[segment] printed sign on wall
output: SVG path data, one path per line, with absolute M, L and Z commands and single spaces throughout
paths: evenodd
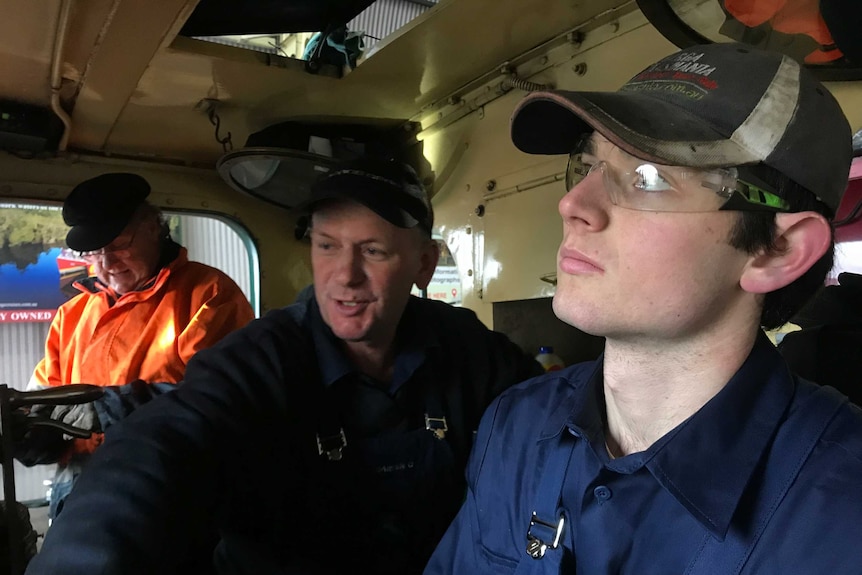
M 63 223 L 60 207 L 44 205 L 0 203 L 0 323 L 37 322 L 50 322 L 55 315 L 57 308 L 78 292 L 72 286 L 73 281 L 87 276 L 87 264 L 73 252 L 65 247 L 65 237 L 68 227 Z

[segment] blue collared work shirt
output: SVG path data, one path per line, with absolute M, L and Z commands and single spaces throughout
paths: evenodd
M 520 561 L 532 562 L 530 573 L 550 573 L 658 575 L 716 573 L 699 555 L 707 542 L 724 541 L 729 530 L 749 530 L 751 510 L 763 482 L 784 480 L 764 472 L 762 464 L 775 436 L 790 413 L 803 409 L 815 386 L 792 375 L 773 346 L 762 334 L 746 361 L 723 390 L 697 412 L 645 451 L 610 460 L 604 445 L 604 407 L 601 360 L 536 378 L 505 392 L 485 413 L 468 469 L 469 496 L 426 568 L 425 575 L 513 573 Z M 775 574 L 862 573 L 862 553 L 858 552 L 862 523 L 862 410 L 846 403 L 838 411 L 760 536 L 740 573 Z M 532 514 L 540 500 L 539 485 L 555 458 L 569 458 L 560 491 L 560 506 L 566 519 L 559 549 L 547 551 L 547 557 L 562 552 L 562 562 L 526 556 L 527 532 Z M 542 517 L 553 524 L 556 517 Z

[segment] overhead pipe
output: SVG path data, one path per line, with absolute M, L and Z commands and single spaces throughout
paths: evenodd
M 61 106 L 59 93 L 62 83 L 63 52 L 73 0 L 61 0 L 61 6 L 57 26 L 52 54 L 51 71 L 51 98 L 50 102 L 52 110 L 60 119 L 64 126 L 58 146 L 58 152 L 66 151 L 71 130 L 71 119 L 69 115 Z

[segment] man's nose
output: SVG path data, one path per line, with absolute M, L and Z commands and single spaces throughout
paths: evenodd
M 365 277 L 364 270 L 362 264 L 363 260 L 359 249 L 349 249 L 340 254 L 337 264 L 337 276 L 342 283 L 349 285 L 360 283 Z
M 103 267 L 106 267 L 113 263 L 115 263 L 120 260 L 115 253 L 111 251 L 105 251 L 99 255 Z
M 580 220 L 592 226 L 604 226 L 607 221 L 607 212 L 611 203 L 604 176 L 604 168 L 594 169 L 580 180 L 563 196 L 558 205 L 559 212 L 564 222 Z

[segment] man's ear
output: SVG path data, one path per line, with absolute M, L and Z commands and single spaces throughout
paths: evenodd
M 776 214 L 776 249 L 772 251 L 763 251 L 752 255 L 741 277 L 740 284 L 744 290 L 753 293 L 769 293 L 790 284 L 810 269 L 829 249 L 832 241 L 832 231 L 830 225 L 824 216 L 815 212 L 805 212 Z
M 425 239 L 425 243 L 420 257 L 421 266 L 417 274 L 415 285 L 420 289 L 426 289 L 432 278 L 440 256 L 440 249 L 436 240 L 430 239 Z

